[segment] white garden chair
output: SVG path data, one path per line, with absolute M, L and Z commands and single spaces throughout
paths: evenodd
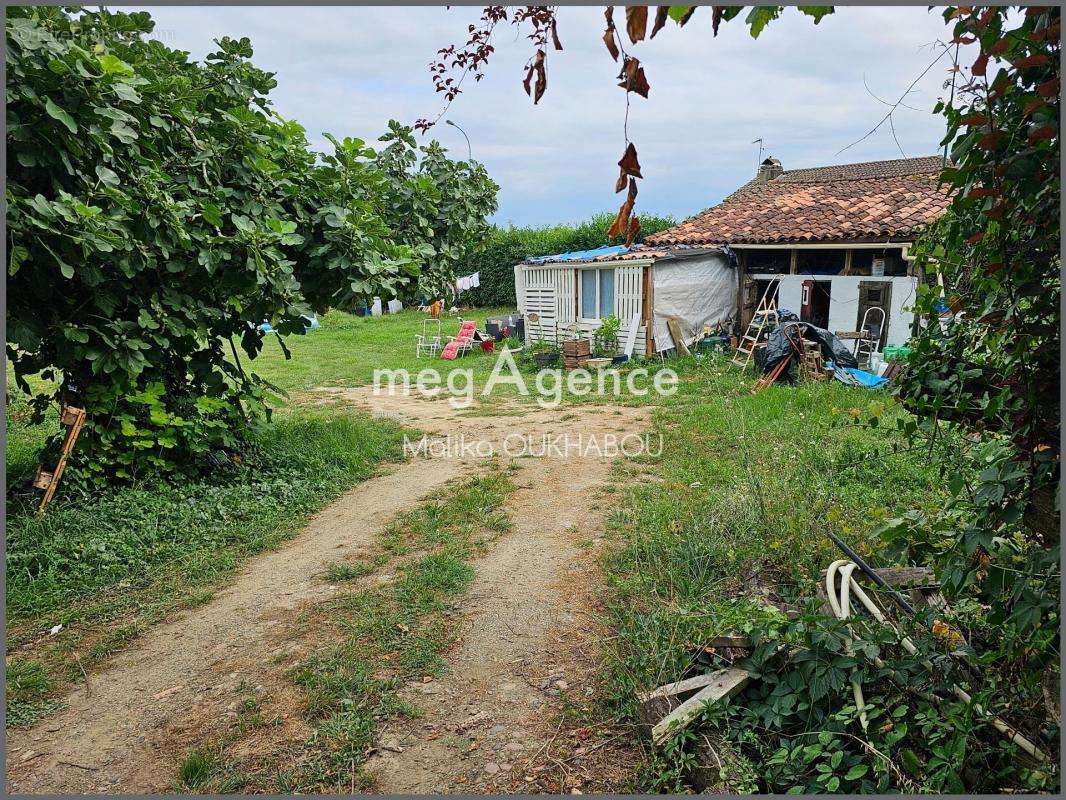
M 420 358 L 424 351 L 431 356 L 436 356 L 442 348 L 442 340 L 441 323 L 439 319 L 428 318 L 422 320 L 422 332 L 417 335 L 416 348 L 416 358 Z

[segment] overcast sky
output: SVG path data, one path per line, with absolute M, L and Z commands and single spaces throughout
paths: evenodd
M 648 101 L 633 95 L 628 132 L 638 148 L 645 179 L 641 182 L 638 211 L 673 214 L 681 219 L 718 202 L 755 172 L 758 136 L 787 169 L 897 157 L 901 154 L 887 125 L 864 142 L 837 154 L 876 124 L 888 109 L 867 91 L 894 102 L 936 55 L 930 43 L 950 38 L 938 11 L 915 7 L 840 8 L 817 26 L 791 8 L 755 41 L 739 19 L 721 26 L 718 38 L 711 38 L 709 9 L 700 9 L 683 30 L 671 22 L 651 41 L 627 49 L 643 61 L 652 88 Z M 436 115 L 442 102 L 433 90 L 427 66 L 440 46 L 464 41 L 480 10 L 469 7 L 151 7 L 157 38 L 198 58 L 213 50 L 213 38 L 249 36 L 257 65 L 278 75 L 273 100 L 280 113 L 303 123 L 314 146 L 327 149 L 322 132 L 359 137 L 373 143 L 392 117 L 406 123 Z M 497 50 L 484 81 L 469 84 L 446 115 L 468 132 L 474 153 L 501 187 L 497 223 L 521 225 L 573 221 L 619 205 L 612 188 L 623 146 L 624 92 L 616 86 L 617 68 L 602 45 L 603 8 L 563 7 L 559 12 L 559 32 L 565 51 L 548 53 L 548 92 L 536 107 L 520 87 L 529 46 L 508 24 L 498 29 L 494 39 Z M 893 118 L 899 143 L 908 157 L 937 154 L 944 124 L 931 111 L 948 75 L 946 57 L 923 78 Z M 456 129 L 440 124 L 429 133 L 462 158 L 467 144 Z

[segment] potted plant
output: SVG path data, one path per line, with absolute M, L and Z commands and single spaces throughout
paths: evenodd
M 612 314 L 602 319 L 599 327 L 593 335 L 593 353 L 596 358 L 612 359 L 618 354 L 619 340 L 619 334 L 621 326 L 621 322 L 617 316 Z
M 534 361 L 538 367 L 543 368 L 550 366 L 558 360 L 560 353 L 559 347 L 555 344 L 551 342 L 542 340 L 537 342 L 532 346 L 531 351 Z

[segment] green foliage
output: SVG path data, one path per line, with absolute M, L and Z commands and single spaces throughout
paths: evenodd
M 593 353 L 598 357 L 612 357 L 617 354 L 619 345 L 619 334 L 621 327 L 621 322 L 617 316 L 612 314 L 602 319 L 593 337 Z
M 217 768 L 217 762 L 213 757 L 197 752 L 192 752 L 184 759 L 179 769 L 179 779 L 183 787 L 188 790 L 194 790 L 206 784 Z
M 385 220 L 401 241 L 423 254 L 426 264 L 418 285 L 418 296 L 432 298 L 441 296 L 468 260 L 479 252 L 493 229 L 485 219 L 497 210 L 496 195 L 499 187 L 492 181 L 484 167 L 476 162 L 451 161 L 437 141 L 416 150 L 412 129 L 391 120 L 388 132 L 379 139 L 386 144 L 377 159 L 377 165 L 387 179 Z
M 484 249 L 463 260 L 458 268 L 458 273 L 464 275 L 480 271 L 480 286 L 461 295 L 462 304 L 473 306 L 515 306 L 516 300 L 513 267 L 529 257 L 597 248 L 606 245 L 606 233 L 614 219 L 614 214 L 603 213 L 577 225 L 560 225 L 517 228 L 496 228 L 490 234 Z M 644 237 L 676 225 L 674 218 L 646 214 L 641 214 L 641 233 L 636 242 L 642 242 Z
M 149 15 L 27 7 L 7 10 L 8 82 L 8 356 L 22 391 L 32 394 L 27 378 L 40 374 L 56 388 L 32 398 L 38 419 L 54 399 L 87 408 L 87 420 L 69 474 L 98 481 L 114 478 L 126 481 L 157 472 L 203 471 L 219 453 L 239 452 L 250 430 L 268 415 L 266 385 L 243 368 L 238 351 L 253 359 L 264 345 L 259 323 L 268 319 L 279 335 L 303 333 L 305 315 L 334 306 L 350 307 L 371 296 L 413 296 L 423 264 L 433 263 L 427 279 L 438 283 L 483 235 L 486 215 L 495 209 L 495 187 L 480 165 L 451 162 L 436 142 L 426 147 L 418 165 L 406 139 L 399 158 L 393 141 L 380 156 L 356 140 L 333 141 L 337 150 L 318 165 L 299 124 L 279 118 L 267 98 L 276 80 L 252 64 L 249 40 L 224 38 L 200 64 L 148 37 L 154 27 Z
M 160 570 L 183 559 L 189 572 L 202 553 L 222 564 L 228 551 L 256 552 L 277 542 L 294 521 L 323 505 L 343 487 L 366 477 L 379 461 L 399 455 L 400 434 L 396 427 L 353 415 L 302 416 L 280 420 L 256 440 L 239 464 L 227 464 L 200 481 L 178 485 L 149 483 L 102 492 L 88 502 L 60 503 L 38 518 L 31 503 L 16 497 L 9 500 L 7 526 L 7 611 L 9 622 L 70 608 L 71 604 L 118 586 L 128 590 L 147 585 Z
M 1059 728 L 1049 720 L 1041 688 L 1058 682 L 1060 639 L 1060 344 L 1061 276 L 1059 86 L 1061 78 L 1060 9 L 1055 7 L 1009 11 L 1005 8 L 982 6 L 943 12 L 957 38 L 978 41 L 981 53 L 951 101 L 937 104 L 948 125 L 945 141 L 953 161 L 942 177 L 954 195 L 949 214 L 918 243 L 918 262 L 944 278 L 945 298 L 933 286 L 919 297 L 918 308 L 934 321 L 914 340 L 900 399 L 919 416 L 906 432 L 917 442 L 943 438 L 945 428 L 965 430 L 968 435 L 940 466 L 951 499 L 934 513 L 909 513 L 885 526 L 884 535 L 895 555 L 932 566 L 964 622 L 974 657 L 987 666 L 985 679 L 972 691 L 978 703 L 1039 722 L 1036 738 L 1055 743 Z M 958 314 L 943 329 L 935 322 L 944 307 Z M 1033 777 L 1021 785 L 1036 789 L 1042 785 Z

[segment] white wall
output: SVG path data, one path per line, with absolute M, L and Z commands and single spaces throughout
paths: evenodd
M 799 313 L 801 305 L 802 283 L 806 280 L 831 281 L 829 328 L 832 332 L 856 330 L 860 321 L 858 315 L 859 283 L 863 281 L 888 281 L 892 283 L 891 299 L 886 343 L 892 345 L 904 345 L 910 337 L 913 314 L 903 308 L 912 306 L 916 299 L 918 279 L 910 276 L 888 277 L 856 276 L 834 276 L 775 274 L 751 274 L 750 278 L 762 280 L 773 279 L 779 280 L 778 306 Z

